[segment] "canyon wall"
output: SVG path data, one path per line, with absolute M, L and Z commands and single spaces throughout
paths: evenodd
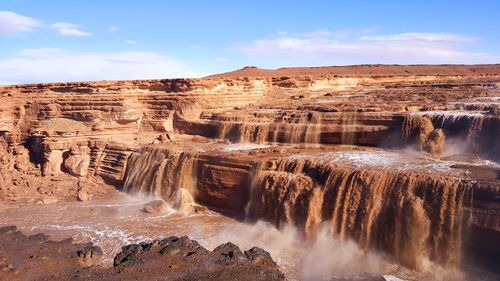
M 384 251 L 410 267 L 421 268 L 426 259 L 448 266 L 460 265 L 462 251 L 499 256 L 500 249 L 490 249 L 472 241 L 484 239 L 496 244 L 500 241 L 499 169 L 500 153 L 500 66 L 446 66 L 424 71 L 421 67 L 407 68 L 384 66 L 363 66 L 349 74 L 346 69 L 301 69 L 270 71 L 248 68 L 234 73 L 199 79 L 113 81 L 7 86 L 0 87 L 0 144 L 2 172 L 0 176 L 0 196 L 7 199 L 16 176 L 52 178 L 67 175 L 79 179 L 98 179 L 127 192 L 148 194 L 178 204 L 181 193 L 188 192 L 197 203 L 244 216 L 248 221 L 267 220 L 279 227 L 289 223 L 297 226 L 305 235 L 313 236 L 320 225 L 328 224 L 334 234 L 343 239 L 353 239 L 363 248 Z M 31 167 L 24 170 L 14 159 L 22 159 Z

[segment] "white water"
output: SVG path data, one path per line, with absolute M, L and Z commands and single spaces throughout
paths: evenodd
M 245 151 L 258 149 L 271 147 L 271 145 L 258 144 L 250 143 L 232 143 L 224 146 L 223 151 Z

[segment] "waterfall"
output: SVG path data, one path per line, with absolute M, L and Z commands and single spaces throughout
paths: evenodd
M 465 189 L 461 181 L 454 178 L 411 172 L 382 171 L 327 164 L 309 160 L 283 159 L 275 163 L 262 163 L 253 180 L 250 201 L 247 207 L 247 218 L 251 220 L 263 219 L 272 222 L 278 227 L 287 224 L 297 225 L 307 235 L 314 235 L 321 223 L 330 222 L 331 230 L 342 239 L 353 239 L 362 247 L 366 249 L 373 248 L 385 251 L 407 265 L 419 269 L 427 258 L 444 265 L 457 265 L 460 261 L 463 208 Z
M 294 143 L 308 143 L 315 144 L 320 143 L 321 131 L 321 118 L 319 114 L 310 113 L 290 120 L 282 120 L 278 122 L 257 122 L 250 118 L 245 118 L 237 120 L 231 120 L 217 121 L 216 124 L 218 138 L 231 140 L 237 142 L 247 142 L 262 143 L 271 142 Z
M 355 125 L 357 124 L 357 120 L 356 113 L 343 113 L 341 119 L 342 132 L 341 137 L 341 143 L 343 144 L 352 145 L 356 144 L 355 133 L 356 135 L 356 129 Z
M 406 115 L 403 125 L 403 131 L 405 135 L 411 142 L 415 142 L 421 146 L 425 146 L 429 141 L 429 137 L 432 138 L 432 135 L 435 130 L 441 130 L 440 142 L 442 142 L 443 148 L 450 143 L 445 143 L 445 137 L 452 140 L 457 139 L 465 143 L 464 148 L 464 153 L 472 153 L 479 154 L 482 150 L 480 146 L 481 138 L 483 127 L 483 123 L 487 116 L 480 113 L 458 112 L 417 112 Z M 428 151 L 433 149 L 424 149 Z
M 424 172 L 404 163 L 399 159 L 385 159 L 375 153 L 353 156 L 365 165 L 348 162 L 344 153 L 338 153 L 333 157 L 326 155 L 317 158 L 303 157 L 290 157 L 264 160 L 223 157 L 219 155 L 194 154 L 160 146 L 147 146 L 131 155 L 127 167 L 124 191 L 132 193 L 146 193 L 172 201 L 177 200 L 179 189 L 186 189 L 197 200 L 211 206 L 237 211 L 245 210 L 246 218 L 251 221 L 262 219 L 271 222 L 276 226 L 294 225 L 306 235 L 313 237 L 324 223 L 329 224 L 332 232 L 342 240 L 353 239 L 364 249 L 374 249 L 386 252 L 404 264 L 420 270 L 427 259 L 443 265 L 456 266 L 461 260 L 462 227 L 464 223 L 464 203 L 469 202 L 466 183 L 454 175 L 436 172 Z M 386 160 L 394 166 L 387 169 L 368 164 L 378 164 Z
M 177 193 L 180 188 L 185 189 L 196 197 L 196 180 L 197 182 L 196 156 L 186 152 L 180 152 L 153 146 L 148 146 L 131 155 L 128 162 L 123 190 L 128 193 L 142 193 L 154 195 L 155 197 L 162 198 L 168 201 L 174 201 L 178 198 Z

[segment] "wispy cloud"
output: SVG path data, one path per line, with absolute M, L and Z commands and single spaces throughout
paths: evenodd
M 117 80 L 124 79 L 144 79 L 178 77 L 201 77 L 207 73 L 198 73 L 190 70 L 186 63 L 155 52 L 135 52 L 129 51 L 110 53 L 78 52 L 62 49 L 42 48 L 40 49 L 26 49 L 18 52 L 15 56 L 0 60 L 0 80 L 7 81 L 14 81 L 18 83 L 52 82 L 59 81 Z
M 78 25 L 73 24 L 64 22 L 59 22 L 51 25 L 52 28 L 56 30 L 60 34 L 64 36 L 78 36 L 83 37 L 92 35 L 92 33 L 87 32 L 80 30 Z
M 114 26 L 110 27 L 109 27 L 108 31 L 110 32 L 114 32 L 118 31 L 118 28 Z
M 12 12 L 8 11 L 0 11 L 0 35 L 8 35 L 30 30 L 40 26 L 41 24 L 39 20 Z
M 124 42 L 128 44 L 132 44 L 133 45 L 137 44 L 137 42 L 133 40 L 125 40 Z
M 406 33 L 382 35 L 373 35 L 367 36 L 365 32 L 319 30 L 306 33 L 296 34 L 281 32 L 273 37 L 235 45 L 234 49 L 264 63 L 271 61 L 283 65 L 312 65 L 372 63 L 493 63 L 500 63 L 500 55 L 469 51 L 465 49 L 469 43 L 477 43 L 478 39 L 459 34 L 447 33 Z
M 399 34 L 384 35 L 368 36 L 364 36 L 360 38 L 360 40 L 371 41 L 430 41 L 453 42 L 469 42 L 477 40 L 476 38 L 464 36 L 464 35 L 449 33 L 401 33 Z

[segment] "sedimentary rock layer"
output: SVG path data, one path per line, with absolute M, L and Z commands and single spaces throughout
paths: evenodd
M 150 194 L 174 203 L 192 196 L 198 203 L 243 214 L 250 220 L 265 219 L 279 227 L 285 224 L 295 224 L 307 235 L 313 235 L 319 224 L 328 223 L 334 233 L 344 239 L 355 239 L 362 247 L 383 250 L 409 266 L 420 268 L 425 257 L 447 266 L 460 264 L 463 245 L 481 253 L 485 251 L 484 245 L 465 242 L 484 237 L 497 244 L 500 221 L 499 189 L 500 131 L 500 65 L 459 66 L 374 66 L 281 69 L 273 71 L 251 68 L 200 79 L 187 79 L 91 82 L 6 86 L 0 88 L 0 149 L 7 159 L 27 158 L 47 178 L 68 174 L 79 179 L 98 178 L 127 192 Z M 1 192 L 8 192 L 15 182 L 10 174 L 0 176 Z M 13 174 L 27 170 L 8 160 L 0 162 Z M 498 255 L 500 250 L 493 249 L 493 255 Z

